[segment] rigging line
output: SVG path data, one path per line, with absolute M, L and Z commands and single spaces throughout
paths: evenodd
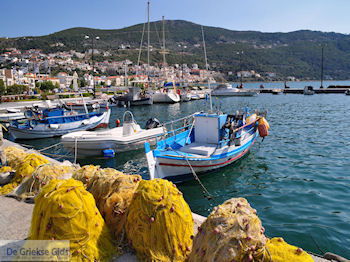
M 144 39 L 145 27 L 146 23 L 144 23 L 143 26 L 142 36 L 141 38 L 139 52 L 137 63 L 138 67 L 140 64 L 140 60 L 142 51 L 143 39 Z
M 160 49 L 162 49 L 162 41 L 161 40 L 158 32 L 156 23 L 154 23 L 155 31 L 158 38 L 158 41 L 161 47 Z

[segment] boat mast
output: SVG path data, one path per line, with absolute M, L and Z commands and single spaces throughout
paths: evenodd
M 148 37 L 147 52 L 147 70 L 148 80 L 150 80 L 149 74 L 150 62 L 150 3 L 148 0 L 147 5 L 147 28 L 148 34 L 147 39 Z M 150 88 L 150 81 L 148 81 L 148 88 Z
M 128 84 L 128 81 L 127 76 L 128 78 L 127 73 L 127 62 L 125 59 L 124 72 L 124 78 L 125 78 L 124 82 L 125 88 Z
M 207 57 L 206 47 L 204 34 L 204 30 L 202 25 L 201 24 L 202 37 L 203 41 L 203 45 L 205 58 L 205 62 L 206 70 L 209 71 L 209 67 Z M 208 75 L 208 87 L 210 91 L 209 95 L 210 103 L 210 112 L 214 111 L 213 110 L 212 104 L 212 100 L 211 91 L 212 91 L 210 85 L 210 79 Z
M 162 16 L 162 23 L 163 27 L 162 25 L 163 33 L 163 65 L 165 69 L 166 61 L 165 53 L 166 55 L 165 50 L 165 25 L 164 16 Z

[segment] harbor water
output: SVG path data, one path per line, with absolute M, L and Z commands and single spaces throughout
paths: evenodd
M 348 115 L 350 111 L 350 97 L 342 94 L 322 94 L 310 96 L 288 94 L 284 95 L 262 94 L 256 97 L 239 97 L 213 98 L 214 108 L 228 113 L 244 108 L 267 110 L 268 114 L 267 118 L 271 126 L 270 135 L 262 142 L 260 137 L 249 154 L 235 164 L 201 176 L 201 181 L 214 197 L 210 200 L 204 197 L 201 188 L 196 181 L 185 182 L 179 185 L 193 212 L 203 215 L 208 215 L 213 207 L 232 197 L 243 197 L 248 199 L 252 207 L 256 209 L 268 236 L 282 236 L 287 242 L 300 246 L 306 250 L 318 253 L 332 252 L 350 258 L 350 206 L 348 202 L 350 194 L 350 164 L 348 157 L 350 150 L 350 119 Z M 155 117 L 164 122 L 209 108 L 206 100 L 198 100 L 180 104 L 143 106 L 130 108 L 113 108 L 110 127 L 114 127 L 115 119 L 121 119 L 125 110 L 131 110 L 139 124 L 143 127 L 149 118 Z M 133 152 L 119 153 L 115 158 L 107 159 L 90 158 L 77 160 L 81 164 L 92 164 L 116 168 L 124 172 L 141 174 L 144 178 L 148 177 L 147 167 L 144 150 Z M 18 142 L 40 149 L 59 142 L 59 138 Z M 288 86 L 301 88 L 310 84 L 317 88 L 320 83 L 288 83 Z M 283 88 L 283 83 L 263 83 L 266 88 Z M 250 88 L 258 88 L 261 83 L 252 83 L 244 85 Z M 348 80 L 347 82 L 325 82 L 325 87 L 329 84 L 350 84 Z

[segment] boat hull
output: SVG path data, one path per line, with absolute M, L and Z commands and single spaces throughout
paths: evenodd
M 16 140 L 19 139 L 23 139 L 23 140 L 44 138 L 55 137 L 64 135 L 71 132 L 86 130 L 90 130 L 95 128 L 102 124 L 108 123 L 110 115 L 110 110 L 105 112 L 100 116 L 95 116 L 89 119 L 87 124 L 87 119 L 79 121 L 68 123 L 60 124 L 59 127 L 54 129 L 49 126 L 51 125 L 40 124 L 31 129 L 22 129 L 11 126 L 9 128 L 9 132 L 12 138 Z
M 98 132 L 77 132 L 66 135 L 62 137 L 61 142 L 66 149 L 74 153 L 76 147 L 78 156 L 103 156 L 103 150 L 108 149 L 112 149 L 117 153 L 121 152 L 137 150 L 143 148 L 144 143 L 147 142 L 154 145 L 156 141 L 156 137 L 164 133 L 164 128 L 156 128 L 143 131 L 142 134 L 137 135 L 129 136 L 125 138 L 121 134 L 113 134 L 113 130 L 109 135 L 108 131 Z M 121 129 L 124 127 L 114 128 L 123 130 Z
M 182 157 L 184 158 L 155 157 L 155 172 L 154 178 L 162 178 L 170 180 L 174 182 L 181 182 L 186 180 L 193 179 L 192 168 L 196 174 L 201 174 L 217 169 L 221 168 L 234 163 L 243 157 L 248 153 L 250 149 L 253 145 L 258 135 L 257 130 L 254 134 L 250 135 L 240 147 L 233 146 L 228 148 L 227 152 L 222 154 L 217 157 L 188 158 Z
M 180 96 L 178 94 L 172 93 L 154 93 L 153 96 L 153 103 L 175 103 L 180 102 Z

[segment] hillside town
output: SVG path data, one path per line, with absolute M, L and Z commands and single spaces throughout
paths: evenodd
M 39 50 L 35 49 L 24 51 L 19 50 L 15 48 L 11 49 L 0 55 L 0 64 L 4 66 L 7 65 L 12 65 L 0 69 L 0 82 L 2 79 L 4 87 L 10 87 L 16 85 L 21 85 L 27 87 L 28 94 L 34 94 L 35 90 L 41 82 L 52 82 L 55 92 L 74 91 L 79 91 L 80 88 L 96 86 L 99 87 L 118 87 L 130 85 L 139 85 L 144 86 L 147 82 L 158 84 L 169 81 L 192 83 L 198 83 L 206 81 L 209 77 L 213 82 L 220 74 L 213 71 L 202 69 L 196 64 L 189 65 L 185 64 L 166 65 L 162 64 L 151 65 L 143 64 L 138 65 L 129 60 L 119 61 L 109 61 L 97 62 L 91 61 L 91 57 L 85 54 L 74 51 L 45 54 Z
M 230 78 L 250 80 L 260 80 L 264 79 L 273 80 L 278 80 L 277 74 L 273 72 L 259 73 L 253 70 L 249 70 L 234 72 L 230 72 L 226 75 L 215 71 L 200 68 L 198 64 L 179 64 L 169 65 L 165 63 L 160 63 L 148 66 L 147 64 L 139 63 L 134 63 L 130 60 L 116 61 L 111 61 L 107 59 L 110 55 L 110 52 L 94 49 L 90 49 L 83 53 L 72 50 L 63 52 L 58 52 L 46 54 L 40 49 L 21 50 L 14 48 L 9 48 L 0 55 L 0 95 L 11 95 L 23 93 L 28 95 L 32 95 L 38 93 L 37 89 L 42 82 L 52 82 L 50 90 L 55 93 L 61 92 L 82 91 L 87 91 L 94 86 L 108 88 L 115 91 L 119 87 L 131 85 L 146 86 L 148 82 L 154 87 L 159 87 L 165 82 L 173 81 L 179 83 L 193 84 L 205 82 L 209 80 L 213 81 L 221 81 L 225 78 Z M 94 54 L 106 59 L 103 61 L 93 61 Z M 295 81 L 297 78 L 290 76 L 287 81 Z M 22 85 L 22 89 L 17 87 Z M 18 88 L 10 88 L 14 86 Z

